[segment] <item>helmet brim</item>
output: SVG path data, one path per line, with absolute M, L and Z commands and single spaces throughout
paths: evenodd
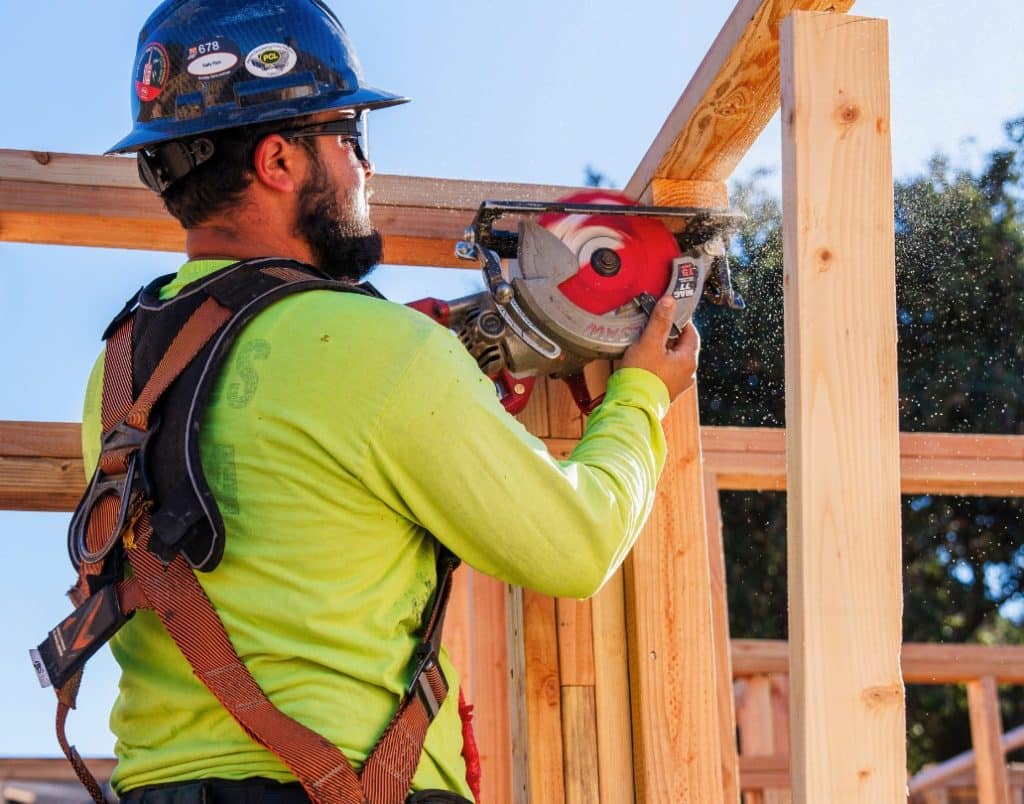
M 186 139 L 215 131 L 304 117 L 327 111 L 350 109 L 358 111 L 380 109 L 407 103 L 410 98 L 372 87 L 362 86 L 355 91 L 308 96 L 271 104 L 262 114 L 258 108 L 236 106 L 212 110 L 200 118 L 184 121 L 171 117 L 152 121 L 135 129 L 107 150 L 105 154 L 129 153 L 136 152 L 151 145 L 175 139 Z

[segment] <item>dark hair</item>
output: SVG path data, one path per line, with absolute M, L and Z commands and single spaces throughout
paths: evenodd
M 210 159 L 196 167 L 183 177 L 173 182 L 161 195 L 167 211 L 187 229 L 197 226 L 236 203 L 253 179 L 253 160 L 256 148 L 262 139 L 294 122 L 294 120 L 272 122 L 214 132 L 204 135 L 213 142 L 214 152 Z M 299 139 L 300 144 L 312 155 L 316 156 L 312 141 Z

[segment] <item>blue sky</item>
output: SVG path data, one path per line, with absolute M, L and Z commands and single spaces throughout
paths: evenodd
M 354 40 L 370 83 L 411 96 L 414 103 L 373 116 L 373 158 L 380 173 L 567 184 L 582 184 L 585 166 L 592 165 L 620 185 L 626 182 L 733 7 L 733 0 L 657 0 L 468 4 L 445 0 L 389 0 L 349 5 L 331 2 Z M 894 165 L 897 176 L 918 172 L 937 149 L 968 165 L 1002 140 L 1002 121 L 1022 114 L 1024 4 L 1014 0 L 858 0 L 854 14 L 890 19 Z M 128 131 L 130 75 L 138 29 L 152 5 L 138 0 L 108 0 L 101 4 L 61 0 L 48 4 L 0 2 L 6 69 L 0 87 L 0 147 L 99 154 Z M 6 382 L 0 388 L 0 419 L 77 421 L 85 379 L 106 321 L 145 279 L 176 269 L 181 255 L 0 243 L 0 357 Z M 9 578 L 0 588 L 4 638 L 0 647 L 0 756 L 59 754 L 52 732 L 53 694 L 38 688 L 25 654 L 67 610 L 60 593 L 72 580 L 63 544 L 68 514 L 0 512 Z M 105 656 L 90 665 L 79 713 L 72 714 L 70 733 L 84 755 L 110 755 L 113 742 L 104 724 L 116 682 L 112 662 Z M 397 299 L 462 293 L 477 280 L 467 272 L 384 269 L 375 280 Z M 735 174 L 779 165 L 779 128 L 773 121 Z

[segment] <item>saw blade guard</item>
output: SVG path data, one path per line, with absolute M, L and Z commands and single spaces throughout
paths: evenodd
M 520 221 L 517 256 L 508 263 L 509 280 L 526 315 L 544 334 L 573 354 L 586 359 L 617 358 L 639 337 L 658 298 L 671 291 L 677 302 L 673 320 L 677 331 L 691 318 L 699 300 L 712 260 L 705 245 L 683 252 L 671 230 L 659 218 L 634 216 L 610 209 L 606 212 L 551 212 Z M 635 207 L 636 203 L 620 192 L 597 190 L 574 194 L 556 203 L 564 205 L 603 205 L 609 208 Z

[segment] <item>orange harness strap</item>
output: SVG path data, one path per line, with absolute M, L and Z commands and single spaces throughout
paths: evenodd
M 252 739 L 276 755 L 293 772 L 314 804 L 396 804 L 405 800 L 419 761 L 428 726 L 448 694 L 448 686 L 436 659 L 444 613 L 457 559 L 441 561 L 435 602 L 428 621 L 413 683 L 358 776 L 342 752 L 325 738 L 281 712 L 266 695 L 237 654 L 220 619 L 182 553 L 166 565 L 147 548 L 153 533 L 148 502 L 138 494 L 129 501 L 115 493 L 102 493 L 88 514 L 86 548 L 73 598 L 80 604 L 96 595 L 111 597 L 110 585 L 94 592 L 88 579 L 105 571 L 110 550 L 123 550 L 134 575 L 113 586 L 116 604 L 125 618 L 138 608 L 152 608 L 197 676 Z M 108 341 L 102 407 L 104 439 L 120 426 L 148 432 L 150 412 L 166 390 L 233 314 L 211 297 L 195 311 L 172 342 L 136 400 L 132 400 L 132 315 L 125 318 Z M 74 708 L 81 677 L 81 669 L 58 689 L 57 740 L 96 804 L 105 802 L 99 785 L 65 735 L 65 724 L 69 708 Z M 123 487 L 130 490 L 138 448 L 105 449 L 98 468 L 107 476 L 130 475 Z M 90 637 L 89 628 L 78 625 L 84 637 Z

